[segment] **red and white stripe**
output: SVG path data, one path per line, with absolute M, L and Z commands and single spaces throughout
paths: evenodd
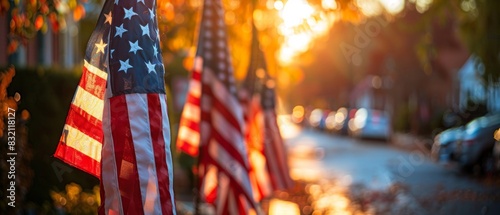
M 261 94 L 255 94 L 249 98 L 243 92 L 241 101 L 245 111 L 246 128 L 245 137 L 249 152 L 250 170 L 250 177 L 252 184 L 254 199 L 258 202 L 265 198 L 272 196 L 273 191 L 281 190 L 285 190 L 294 186 L 289 174 L 286 151 L 279 129 L 276 119 L 275 109 L 267 110 L 263 110 L 261 106 Z
M 109 210 L 99 212 L 104 214 L 175 214 L 175 206 L 173 190 L 173 174 L 170 147 L 170 131 L 167 113 L 166 98 L 164 94 L 133 94 L 118 96 L 104 101 L 106 89 L 107 74 L 86 62 L 85 62 L 81 79 L 71 105 L 63 132 L 55 154 L 58 158 L 101 179 L 101 199 Z
M 258 202 L 267 197 L 272 196 L 272 188 L 269 173 L 267 166 L 267 159 L 264 153 L 265 126 L 263 112 L 260 103 L 260 95 L 255 95 L 250 99 L 245 100 L 241 103 L 247 107 L 245 116 L 246 124 L 246 128 L 245 137 L 249 152 L 248 156 L 250 163 L 250 177 L 252 184 L 254 199 Z
M 104 102 L 104 97 L 106 89 L 107 74 L 85 61 L 80 81 L 74 97 L 70 107 L 62 135 L 55 153 L 55 157 L 59 158 L 67 163 L 91 174 L 100 178 L 100 168 L 101 152 L 103 140 L 102 122 L 102 118 Z
M 187 99 L 182 112 L 176 145 L 182 151 L 192 156 L 197 156 L 199 152 L 200 142 L 200 123 L 201 111 L 200 107 L 201 89 L 201 80 L 202 58 L 196 58 L 192 75 L 189 85 L 189 91 L 188 89 Z
M 243 113 L 239 101 L 228 90 L 209 68 L 204 68 L 203 75 L 203 89 L 201 127 L 202 138 L 202 148 L 200 152 L 200 163 L 205 172 L 202 172 L 201 187 L 203 200 L 207 202 L 212 203 L 216 206 L 217 214 L 248 214 L 250 210 L 255 210 L 257 207 L 253 198 L 252 190 L 250 180 L 248 175 L 249 169 L 249 163 L 247 157 L 247 150 L 244 140 L 243 134 L 244 126 Z
M 103 169 L 101 179 L 101 198 L 107 211 L 100 211 L 100 214 L 175 214 L 175 206 L 173 188 L 172 164 L 170 148 L 170 131 L 167 113 L 166 98 L 164 94 L 126 94 L 106 99 L 103 119 L 104 133 L 106 137 L 102 152 L 102 165 Z
M 265 127 L 264 131 L 266 137 L 264 141 L 264 155 L 267 159 L 267 166 L 273 190 L 283 190 L 291 188 L 293 186 L 293 182 L 289 175 L 289 171 L 288 162 L 286 151 L 283 140 L 280 133 L 275 110 L 264 110 Z

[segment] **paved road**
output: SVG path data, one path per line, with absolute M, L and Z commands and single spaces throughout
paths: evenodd
M 428 158 L 426 149 L 417 149 L 410 151 L 398 149 L 391 144 L 383 142 L 361 140 L 309 130 L 289 129 L 293 131 L 284 135 L 289 152 L 291 175 L 295 180 L 303 180 L 308 182 L 307 190 L 310 194 L 313 201 L 310 213 L 315 210 L 327 214 L 500 214 L 500 184 L 498 179 L 473 176 L 463 174 L 452 166 L 446 167 L 433 162 Z

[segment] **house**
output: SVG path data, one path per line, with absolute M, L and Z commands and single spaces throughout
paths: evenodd
M 20 44 L 14 53 L 9 55 L 7 52 L 9 44 L 8 38 L 9 30 L 9 21 L 8 14 L 0 14 L 0 38 L 6 38 L 0 40 L 0 54 L 0 66 L 14 65 L 23 67 L 48 66 L 52 67 L 53 66 L 63 68 L 72 68 L 80 64 L 83 58 L 82 53 L 79 47 L 79 43 L 80 37 L 78 23 L 73 20 L 73 16 L 69 13 L 65 15 L 65 28 L 63 28 L 58 32 L 54 32 L 50 26 L 45 33 L 38 32 L 35 37 L 31 38 L 24 44 Z
M 355 85 L 355 86 L 349 97 L 350 99 L 349 103 L 350 107 L 371 109 L 386 110 L 390 110 L 391 107 L 388 106 L 390 98 L 386 91 L 390 88 L 390 81 L 389 77 L 382 77 L 374 75 L 368 75 Z
M 476 56 L 472 55 L 468 59 L 460 69 L 458 73 L 457 85 L 459 86 L 458 93 L 458 105 L 459 109 L 463 112 L 467 111 L 469 101 L 478 104 L 484 103 L 490 112 L 496 112 L 500 111 L 500 83 L 494 84 L 487 87 L 482 79 L 481 75 L 484 71 L 482 65 L 475 63 L 479 60 Z

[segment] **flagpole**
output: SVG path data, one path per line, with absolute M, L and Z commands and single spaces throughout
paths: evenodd
M 199 171 L 197 171 L 197 173 L 195 176 L 194 181 L 195 187 L 193 191 L 195 196 L 194 199 L 194 215 L 199 215 L 200 213 L 199 208 L 200 200 L 200 188 L 199 190 L 200 185 L 198 185 L 198 184 L 200 180 L 198 179 L 199 177 Z M 197 170 L 199 167 L 199 161 L 200 159 L 198 157 L 197 166 Z
M 195 196 L 194 199 L 194 215 L 200 215 L 200 206 L 201 198 L 200 199 L 201 192 L 200 167 L 200 156 L 202 155 L 201 150 L 201 143 L 198 147 L 198 149 L 199 147 L 197 160 L 195 161 L 196 169 L 196 174 L 193 174 L 195 178 L 194 179 L 193 181 L 195 186 L 193 191 Z M 205 0 L 202 1 L 201 9 L 201 13 L 198 13 L 197 21 L 198 25 L 196 30 L 195 31 L 194 44 L 196 44 L 196 52 L 194 58 L 196 58 L 197 54 L 199 51 L 200 46 L 197 45 L 200 43 L 200 36 L 202 27 L 201 24 L 202 19 L 203 15 L 203 9 L 205 6 Z M 192 72 L 195 68 L 193 64 Z M 201 142 L 201 135 L 200 137 L 200 144 Z M 197 61 L 195 59 L 193 62 Z M 200 69 L 203 70 L 203 68 Z

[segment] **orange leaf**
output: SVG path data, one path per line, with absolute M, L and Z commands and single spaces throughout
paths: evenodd
M 73 13 L 73 18 L 75 21 L 79 21 L 81 18 L 85 16 L 85 10 L 83 6 L 82 5 L 78 5 L 75 9 Z
M 44 21 L 42 16 L 40 15 L 38 15 L 35 21 L 35 28 L 36 30 L 40 30 L 43 25 Z
M 18 44 L 18 42 L 14 40 L 9 43 L 7 52 L 9 55 L 13 53 L 17 50 Z

